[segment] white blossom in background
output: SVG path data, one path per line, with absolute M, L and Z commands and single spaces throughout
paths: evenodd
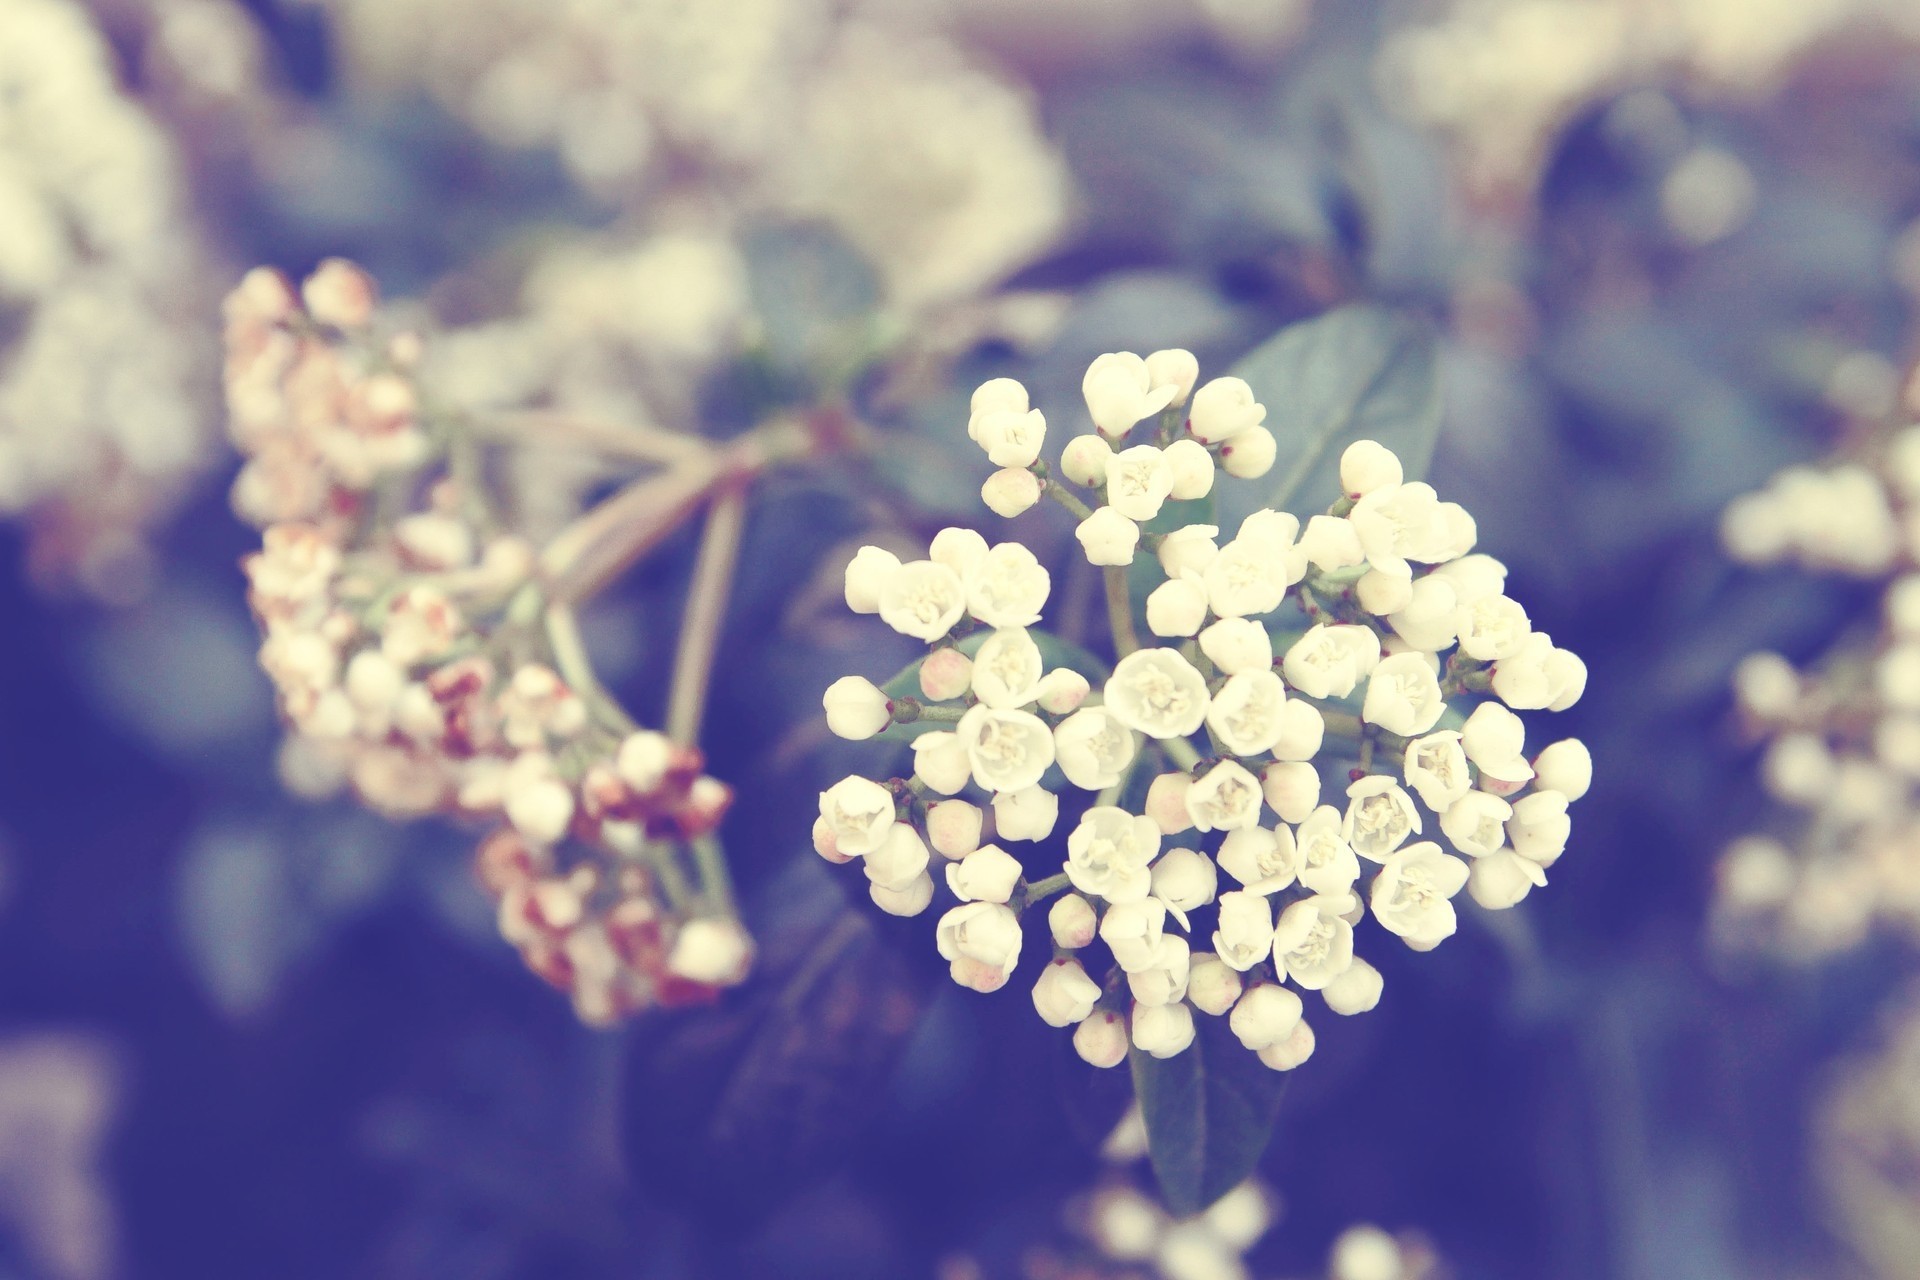
M 1734 500 L 1721 517 L 1722 541 L 1732 558 L 1758 569 L 1827 573 L 1878 585 L 1882 599 L 1873 633 L 1845 636 L 1801 669 L 1775 653 L 1751 654 L 1735 668 L 1732 683 L 1738 721 L 1757 750 L 1757 777 L 1779 809 L 1759 831 L 1726 847 L 1717 868 L 1712 928 L 1718 944 L 1732 952 L 1762 949 L 1805 961 L 1855 948 L 1880 926 L 1920 937 L 1920 648 L 1914 644 L 1920 588 L 1920 429 L 1899 418 L 1865 431 L 1847 458 L 1829 466 L 1790 466 L 1760 490 Z M 1591 762 L 1578 749 L 1551 747 L 1534 764 L 1537 783 L 1573 798 L 1591 783 Z M 1516 805 L 1513 848 L 1537 858 L 1560 841 L 1557 814 Z
M 928 650 L 882 692 L 865 675 L 841 678 L 822 700 L 829 727 L 846 738 L 908 738 L 913 768 L 904 778 L 848 777 L 822 793 L 816 846 L 831 862 L 867 858 L 870 896 L 881 909 L 906 916 L 933 909 L 941 886 L 959 903 L 939 917 L 937 946 L 958 983 L 981 991 L 1023 985 L 1044 1021 L 1072 1029 L 1076 1050 L 1096 1066 L 1183 1054 L 1214 1018 L 1273 1070 L 1292 1070 L 1313 1055 L 1315 1020 L 1366 1013 L 1384 997 L 1382 972 L 1358 953 L 1387 941 L 1428 951 L 1456 932 L 1463 895 L 1485 910 L 1511 908 L 1544 883 L 1572 835 L 1569 807 L 1591 784 L 1592 758 L 1574 738 L 1529 747 L 1527 713 L 1565 709 L 1584 692 L 1586 669 L 1507 596 L 1505 566 L 1474 549 L 1475 523 L 1372 440 L 1351 444 L 1341 461 L 1342 493 L 1319 515 L 1258 510 L 1234 528 L 1164 521 L 1174 502 L 1200 500 L 1237 476 L 1232 452 L 1264 471 L 1278 451 L 1254 389 L 1235 377 L 1204 380 L 1188 352 L 1102 354 L 1083 378 L 1084 417 L 1033 403 L 1021 383 L 997 377 L 974 391 L 965 430 L 990 461 L 1065 507 L 1076 525 L 1070 563 L 1043 565 L 1023 547 L 958 526 L 939 531 L 921 559 L 863 547 L 845 567 L 846 602 Z M 1105 579 L 1112 662 L 1049 634 L 1045 619 L 1056 581 L 1082 575 Z M 961 857 L 923 885 L 923 859 L 873 872 L 874 849 L 903 831 Z M 957 846 L 944 834 L 956 803 L 967 818 Z M 1053 897 L 1043 934 L 1032 932 L 1033 908 Z

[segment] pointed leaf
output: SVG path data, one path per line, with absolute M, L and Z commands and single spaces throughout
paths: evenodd
M 1169 1059 L 1156 1059 L 1136 1049 L 1129 1054 L 1132 1076 L 1147 1128 L 1152 1163 L 1169 1209 L 1180 1217 L 1200 1212 L 1251 1175 L 1269 1142 L 1281 1100 L 1292 1074 L 1269 1069 L 1231 1033 L 1225 1018 L 1196 1015 L 1196 1039 L 1186 1051 Z

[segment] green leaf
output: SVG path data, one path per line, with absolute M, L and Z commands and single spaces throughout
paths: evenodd
M 1323 511 L 1342 495 L 1338 477 L 1339 457 L 1354 440 L 1374 439 L 1399 454 L 1409 481 L 1425 476 L 1443 415 L 1436 342 L 1430 325 L 1418 316 L 1371 304 L 1352 304 L 1284 329 L 1238 362 L 1230 372 L 1244 379 L 1267 410 L 1266 424 L 1279 445 L 1269 487 L 1246 483 L 1219 485 L 1219 524 L 1227 535 L 1250 513 L 1266 505 L 1304 517 Z
M 1196 1039 L 1186 1051 L 1169 1059 L 1157 1059 L 1135 1049 L 1130 1054 L 1132 1076 L 1147 1128 L 1152 1163 L 1169 1210 L 1181 1217 L 1202 1211 L 1252 1174 L 1270 1139 L 1281 1099 L 1292 1075 L 1268 1068 L 1232 1034 L 1225 1018 L 1196 1015 Z

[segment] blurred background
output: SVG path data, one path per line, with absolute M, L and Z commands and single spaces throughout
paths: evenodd
M 1815 655 L 1874 605 L 1868 587 L 1728 564 L 1715 531 L 1726 502 L 1897 406 L 1920 290 L 1920 1 L 1888 0 L 0 0 L 0 718 L 0 1277 L 1103 1277 L 1067 1221 L 1126 1098 L 1123 1079 L 1093 1079 L 1019 998 L 983 999 L 947 984 L 923 928 L 852 903 L 807 845 L 815 791 L 862 762 L 818 723 L 818 689 L 851 669 L 878 677 L 904 659 L 836 607 L 833 571 L 865 529 L 974 520 L 985 463 L 962 439 L 964 387 L 1009 372 L 1066 412 L 1092 354 L 1185 345 L 1213 372 L 1284 324 L 1359 299 L 1416 310 L 1441 329 L 1448 412 L 1432 479 L 1472 511 L 1538 626 L 1588 659 L 1591 691 L 1568 719 L 1599 765 L 1552 890 L 1497 918 L 1478 912 L 1433 956 L 1388 955 L 1381 1009 L 1330 1028 L 1292 1088 L 1262 1174 L 1282 1209 L 1247 1261 L 1256 1277 L 1323 1276 L 1330 1240 L 1360 1220 L 1421 1234 L 1461 1279 L 1920 1277 L 1920 1140 L 1908 942 L 1878 937 L 1816 964 L 1714 948 L 1707 924 L 1717 855 L 1764 810 L 1751 754 L 1731 727 L 1728 673 L 1753 649 Z M 756 980 L 717 1008 L 590 1031 L 502 945 L 468 868 L 473 833 L 292 798 L 275 772 L 277 726 L 236 564 L 257 542 L 228 510 L 217 303 L 251 264 L 303 272 L 331 254 L 361 261 L 429 336 L 429 383 L 448 404 L 558 407 L 718 434 L 833 381 L 885 432 L 880 489 L 819 474 L 762 490 L 708 716 L 712 768 L 744 795 L 724 834 L 767 956 Z M 689 536 L 629 577 L 586 620 L 596 660 L 638 715 L 656 717 L 694 544 Z M 556 528 L 597 482 L 566 459 L 533 459 L 520 481 L 529 529 Z M 821 328 L 859 313 L 904 336 L 887 368 L 821 369 Z

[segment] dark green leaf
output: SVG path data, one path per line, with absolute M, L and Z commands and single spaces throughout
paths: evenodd
M 744 245 L 751 298 L 762 325 L 767 354 L 779 370 L 809 376 L 817 385 L 832 386 L 843 380 L 864 347 L 879 299 L 878 281 L 867 261 L 846 241 L 825 227 L 803 226 L 759 230 L 747 236 Z
M 1281 1099 L 1291 1076 L 1268 1068 L 1232 1034 L 1224 1018 L 1199 1015 L 1194 1043 L 1184 1052 L 1168 1059 L 1156 1059 L 1135 1049 L 1130 1056 L 1133 1079 L 1147 1128 L 1152 1162 L 1169 1209 L 1180 1217 L 1199 1212 L 1246 1179 L 1254 1170 L 1271 1137 Z
M 1431 327 L 1419 317 L 1370 304 L 1353 304 L 1283 330 L 1237 363 L 1231 373 L 1246 380 L 1267 411 L 1266 425 L 1275 433 L 1279 453 L 1268 484 L 1221 483 L 1218 523 L 1228 535 L 1246 515 L 1266 505 L 1302 516 L 1323 511 L 1341 496 L 1337 470 L 1342 452 L 1357 439 L 1374 439 L 1399 454 L 1409 480 L 1425 475 L 1443 415 L 1436 346 Z

